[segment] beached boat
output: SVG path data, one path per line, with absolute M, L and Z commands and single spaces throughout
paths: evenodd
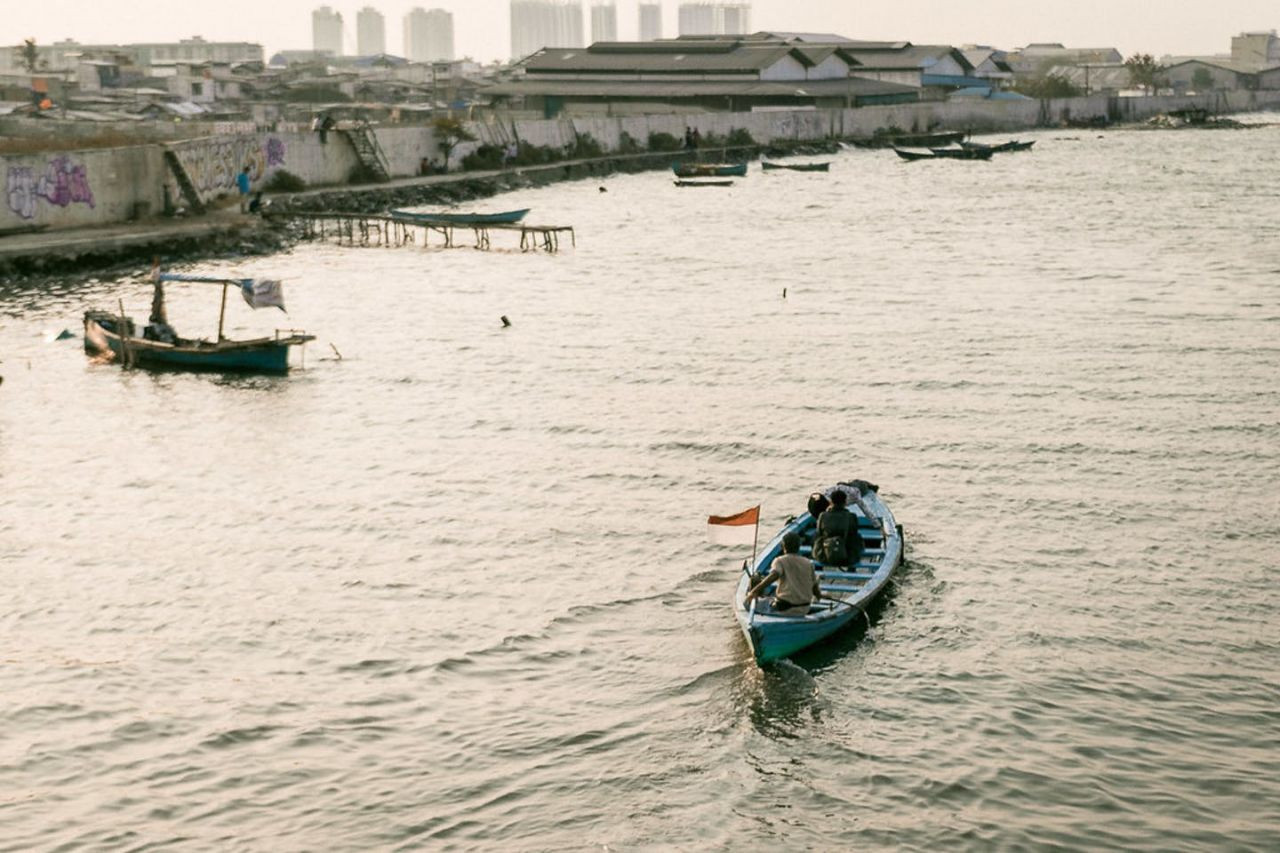
M 729 180 L 707 180 L 675 180 L 674 183 L 676 187 L 725 187 L 732 186 L 735 181 Z
M 434 225 L 439 224 L 462 225 L 513 224 L 519 222 L 529 213 L 530 209 L 515 210 L 492 213 L 419 212 L 403 210 L 391 210 L 390 215 L 395 220 L 414 225 Z
M 87 354 L 117 361 L 123 366 L 196 370 L 283 373 L 289 370 L 289 348 L 314 340 L 314 336 L 292 329 L 275 331 L 274 336 L 243 340 L 224 339 L 223 332 L 228 289 L 235 287 L 252 307 L 284 307 L 279 281 L 206 277 L 162 273 L 154 278 L 156 290 L 152 305 L 151 321 L 139 335 L 134 320 L 120 311 L 89 310 L 84 314 L 84 347 Z M 163 286 L 167 281 L 215 284 L 223 286 L 217 338 L 213 340 L 183 338 L 177 335 L 168 324 L 164 307 Z
M 671 166 L 677 177 L 686 178 L 747 176 L 747 163 L 731 164 L 676 163 Z
M 786 170 L 806 172 L 827 172 L 830 166 L 830 162 L 806 163 L 797 163 L 793 164 L 785 163 L 778 163 L 767 161 L 762 161 L 762 170 Z
M 817 521 L 808 510 L 791 519 L 764 548 L 753 565 L 746 564 L 737 584 L 734 599 L 735 614 L 757 661 L 762 664 L 789 656 L 831 636 L 854 622 L 890 582 L 903 560 L 903 533 L 889 508 L 879 497 L 877 487 L 863 481 L 848 481 L 822 491 L 828 497 L 837 487 L 852 495 L 852 488 L 858 488 L 868 516 L 850 500 L 849 508 L 857 516 L 864 549 L 858 564 L 847 569 L 828 569 L 818 565 L 818 579 L 823 598 L 813 603 L 805 615 L 782 615 L 773 611 L 769 595 L 763 595 L 747 605 L 745 599 L 753 584 L 768 574 L 773 560 L 780 555 L 783 534 L 794 531 L 801 537 L 801 555 L 810 556 Z

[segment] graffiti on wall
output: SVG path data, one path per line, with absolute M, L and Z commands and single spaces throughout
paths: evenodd
M 265 141 L 251 135 L 203 140 L 174 147 L 174 151 L 190 179 L 203 198 L 209 198 L 223 192 L 234 192 L 236 175 L 248 165 L 252 181 L 256 182 L 266 176 L 268 170 L 285 164 L 286 146 L 279 137 L 268 137 Z
M 41 201 L 64 208 L 74 203 L 83 203 L 94 209 L 95 203 L 85 165 L 72 163 L 68 156 L 57 156 L 48 160 L 44 173 L 39 173 L 32 167 L 12 166 L 7 170 L 6 197 L 8 209 L 25 219 L 33 219 L 37 215 Z

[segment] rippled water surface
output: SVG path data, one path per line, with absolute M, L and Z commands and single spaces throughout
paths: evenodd
M 488 200 L 485 209 L 533 207 L 530 221 L 576 225 L 578 247 L 558 255 L 304 245 L 282 256 L 197 265 L 192 272 L 285 276 L 289 318 L 229 306 L 236 334 L 293 324 L 318 334 L 302 369 L 283 379 L 157 374 L 90 365 L 78 345 L 80 314 L 94 305 L 145 314 L 150 288 L 140 280 L 0 290 L 0 849 L 716 849 L 1257 848 L 1280 846 L 1280 488 L 1280 225 L 1280 126 L 1241 132 L 1037 132 L 1034 151 L 982 162 L 901 163 L 888 152 L 845 151 L 827 175 L 753 172 L 730 189 L 677 190 L 663 173 L 563 184 Z M 853 475 L 876 481 L 908 533 L 908 564 L 872 624 L 787 664 L 756 668 L 729 605 L 743 552 L 705 544 L 704 518 L 761 503 L 768 532 L 801 507 L 810 489 Z M 216 329 L 215 292 L 174 291 L 169 315 L 185 334 Z

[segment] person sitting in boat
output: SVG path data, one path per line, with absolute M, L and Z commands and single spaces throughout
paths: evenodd
M 749 590 L 743 606 L 747 606 L 775 581 L 777 585 L 772 603 L 773 610 L 780 615 L 806 615 L 812 602 L 822 597 L 812 561 L 799 554 L 800 536 L 792 530 L 783 535 L 781 545 L 783 554 L 773 560 L 769 574 Z
M 858 532 L 857 517 L 846 507 L 848 496 L 844 489 L 835 489 L 830 496 L 830 507 L 821 512 L 818 518 L 812 554 L 815 560 L 825 566 L 847 567 L 856 565 L 861 555 L 861 538 Z
M 143 331 L 143 337 L 148 340 L 152 340 L 175 345 L 177 341 L 176 331 L 168 324 L 164 298 L 163 286 L 157 271 L 153 275 L 154 288 L 152 305 L 148 324 Z

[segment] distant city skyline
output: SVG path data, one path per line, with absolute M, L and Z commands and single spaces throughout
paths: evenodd
M 1245 31 L 1266 31 L 1280 28 L 1280 7 L 1272 0 L 1220 0 L 1212 4 L 1170 4 L 1156 16 L 1146 0 L 1082 0 L 1029 4 L 1022 0 L 993 0 L 960 6 L 953 3 L 907 4 L 885 0 L 752 0 L 750 22 L 751 30 L 831 32 L 858 39 L 903 39 L 922 44 L 986 44 L 1010 50 L 1034 42 L 1057 42 L 1076 47 L 1114 46 L 1126 55 L 1139 51 L 1158 55 L 1228 53 L 1231 37 Z M 45 4 L 9 4 L 0 20 L 0 44 L 14 45 L 31 36 L 43 45 L 69 38 L 84 43 L 174 42 L 197 35 L 211 41 L 244 41 L 261 43 L 267 56 L 282 50 L 303 50 L 312 47 L 312 12 L 324 3 L 290 0 L 265 5 L 257 0 L 225 0 L 214 6 L 174 6 L 171 0 L 130 0 L 128 16 L 115 14 L 112 6 L 96 0 L 55 0 Z M 327 3 L 345 19 L 343 53 L 356 54 L 356 14 L 366 5 L 378 10 L 386 20 L 386 44 L 393 53 L 403 44 L 403 18 L 413 7 L 438 8 L 454 13 L 456 54 L 483 61 L 506 60 L 510 55 L 509 0 L 364 0 Z M 639 39 L 638 0 L 616 0 L 618 39 Z M 679 0 L 661 0 L 664 38 L 676 36 Z M 584 16 L 590 16 L 590 0 L 584 0 Z M 584 17 L 584 30 L 589 33 L 590 17 Z

